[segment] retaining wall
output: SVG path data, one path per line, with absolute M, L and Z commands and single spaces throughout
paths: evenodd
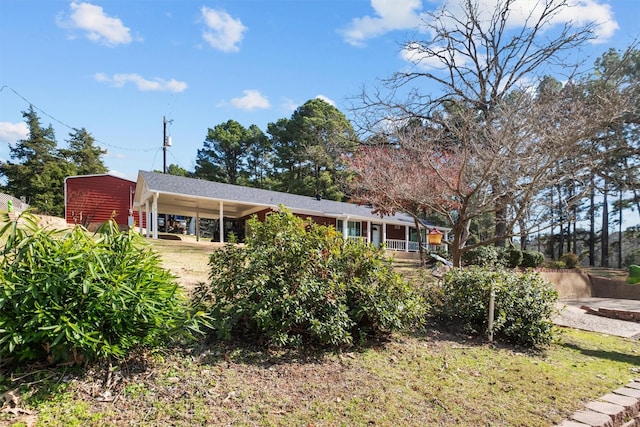
M 539 270 L 539 272 L 545 279 L 554 284 L 558 292 L 560 299 L 572 299 L 593 297 L 600 298 L 612 298 L 619 299 L 640 300 L 640 284 L 631 285 L 621 281 L 591 275 L 578 270 Z

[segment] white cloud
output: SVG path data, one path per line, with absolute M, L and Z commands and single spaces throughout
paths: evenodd
M 114 74 L 113 76 L 109 76 L 103 73 L 96 73 L 94 77 L 96 81 L 110 84 L 115 87 L 122 87 L 127 83 L 133 83 L 141 91 L 164 91 L 177 93 L 182 92 L 188 87 L 187 83 L 178 81 L 174 79 L 168 80 L 157 78 L 150 80 L 144 78 L 138 74 L 133 73 L 125 74 Z
M 610 4 L 599 4 L 597 0 L 570 0 L 567 7 L 562 7 L 547 25 L 547 30 L 567 24 L 578 27 L 592 23 L 598 24 L 594 34 L 595 38 L 591 43 L 605 43 L 619 27 L 615 20 Z M 535 20 L 543 11 L 543 3 L 538 0 L 516 0 L 512 3 L 506 30 L 521 28 L 528 23 L 533 24 Z M 443 68 L 443 63 L 436 57 L 422 52 L 418 43 L 409 43 L 400 52 L 401 58 L 424 69 L 434 69 Z M 477 0 L 480 22 L 489 23 L 499 0 Z M 448 2 L 446 6 L 452 16 L 460 17 L 464 15 L 464 0 L 456 0 Z M 453 60 L 457 66 L 463 66 L 468 59 L 458 54 Z M 453 27 L 456 23 L 452 22 L 447 22 L 447 18 L 440 16 L 441 25 Z M 446 49 L 442 48 L 442 54 L 447 55 Z M 430 48 L 437 49 L 436 45 Z
M 315 97 L 318 99 L 320 99 L 326 102 L 332 106 L 335 107 L 336 105 L 335 101 L 324 95 L 320 94 Z
M 288 98 L 284 98 L 281 104 L 281 109 L 286 112 L 293 112 L 298 108 L 299 104 L 292 100 Z
M 230 99 L 231 104 L 235 107 L 239 109 L 246 110 L 250 111 L 256 109 L 265 109 L 270 107 L 270 104 L 267 98 L 262 95 L 258 90 L 243 90 L 244 96 Z
M 84 31 L 87 38 L 92 41 L 108 46 L 114 46 L 120 44 L 129 44 L 132 40 L 130 33 L 130 29 L 126 27 L 120 19 L 108 16 L 104 12 L 103 8 L 89 3 L 80 3 L 72 2 L 70 5 L 71 13 L 68 20 L 63 20 L 60 16 L 58 19 L 58 25 L 63 28 L 76 29 Z
M 596 38 L 591 42 L 596 43 L 604 43 L 608 41 L 619 28 L 618 24 L 615 20 L 613 12 L 610 4 L 601 4 L 593 0 L 582 0 L 571 3 L 571 8 L 566 8 L 559 17 L 560 23 L 572 21 L 580 26 L 592 22 L 598 25 L 595 34 Z
M 0 142 L 11 144 L 15 144 L 18 140 L 27 138 L 29 134 L 29 130 L 27 124 L 24 122 L 15 123 L 7 122 L 0 122 Z
M 602 43 L 607 41 L 619 27 L 616 21 L 610 4 L 600 2 L 603 0 L 567 0 L 567 7 L 562 7 L 549 23 L 548 29 L 566 24 L 571 24 L 577 27 L 593 23 L 598 25 L 594 34 L 596 38 L 592 43 Z M 535 19 L 543 12 L 545 3 L 538 0 L 516 0 L 512 3 L 507 23 L 507 29 L 520 28 L 529 20 L 529 24 L 533 24 Z M 500 0 L 478 0 L 478 5 L 482 21 L 488 22 L 499 1 Z M 455 17 L 462 16 L 463 1 L 457 0 L 447 3 L 447 8 Z
M 412 42 L 405 45 L 403 49 L 400 52 L 400 57 L 406 61 L 425 69 L 438 69 L 445 68 L 445 66 L 441 60 L 436 56 L 425 53 L 420 43 L 416 42 Z M 460 55 L 456 59 L 455 63 L 460 66 L 464 65 L 465 58 Z M 446 55 L 447 54 L 446 50 L 442 48 L 441 54 Z
M 239 44 L 243 38 L 243 34 L 247 29 L 239 19 L 235 19 L 226 12 L 222 10 L 215 10 L 202 6 L 201 13 L 207 28 L 203 33 L 203 39 L 208 42 L 211 47 L 226 52 L 235 52 L 239 51 Z
M 360 46 L 364 45 L 365 40 L 376 37 L 395 30 L 416 29 L 422 21 L 422 4 L 421 0 L 371 0 L 371 5 L 375 12 L 375 16 L 365 16 L 361 18 L 354 18 L 351 23 L 347 28 L 340 31 L 343 35 L 347 43 L 356 46 Z

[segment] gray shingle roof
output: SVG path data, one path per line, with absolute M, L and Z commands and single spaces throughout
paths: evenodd
M 372 208 L 353 204 L 322 199 L 318 200 L 312 197 L 228 184 L 146 171 L 139 171 L 139 179 L 142 178 L 150 191 L 154 192 L 175 194 L 258 205 L 269 207 L 285 206 L 295 213 L 300 212 L 322 216 L 337 217 L 356 217 L 361 220 L 381 221 L 380 216 L 372 213 Z M 413 225 L 413 218 L 402 213 L 391 216 L 384 216 L 384 222 L 391 223 L 399 223 Z

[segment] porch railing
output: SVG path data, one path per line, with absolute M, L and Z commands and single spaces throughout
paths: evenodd
M 404 240 L 394 239 L 386 239 L 386 249 L 394 251 L 407 251 L 407 242 L 408 244 L 408 252 L 418 252 L 419 248 L 418 243 L 413 241 L 408 242 Z M 435 252 L 444 247 L 441 245 L 423 245 L 428 251 Z
M 348 240 L 364 243 L 368 242 L 366 236 L 348 236 Z

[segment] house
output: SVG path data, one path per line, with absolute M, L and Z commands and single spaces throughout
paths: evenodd
M 282 204 L 293 213 L 304 218 L 310 218 L 318 224 L 334 226 L 347 239 L 358 239 L 378 245 L 385 244 L 387 249 L 401 251 L 418 251 L 417 232 L 412 216 L 400 213 L 382 217 L 373 213 L 370 207 L 322 199 L 321 197 L 310 197 L 222 183 L 145 171 L 139 171 L 133 203 L 133 208 L 137 213 L 141 232 L 152 238 L 158 238 L 158 221 L 152 220 L 163 214 L 180 215 L 194 218 L 197 225 L 202 218 L 218 219 L 217 241 L 224 243 L 230 231 L 241 234 L 246 220 L 255 214 L 260 221 Z M 423 222 L 421 230 L 424 236 L 436 226 Z M 445 242 L 449 230 L 442 228 Z M 142 227 L 142 223 L 151 224 L 145 231 Z M 198 239 L 200 227 L 194 226 Z
M 64 186 L 65 219 L 68 224 L 80 224 L 91 230 L 95 230 L 98 226 L 111 218 L 115 220 L 120 227 L 125 229 L 133 226 L 133 198 L 136 188 L 136 182 L 108 174 L 97 174 L 95 175 L 73 176 L 65 178 Z

